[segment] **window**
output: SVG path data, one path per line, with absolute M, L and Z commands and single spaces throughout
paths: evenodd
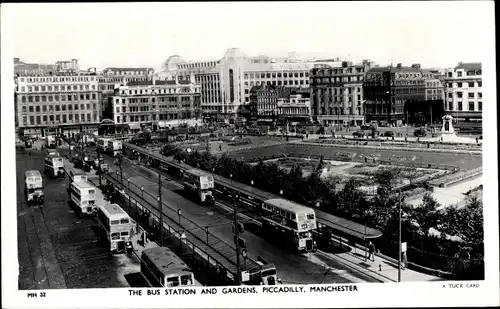
M 90 103 L 87 103 L 86 106 L 87 110 L 90 110 Z
M 474 98 L 474 93 L 468 93 L 468 98 Z
M 65 113 L 64 115 L 63 113 L 62 118 L 62 122 L 65 123 L 66 123 L 67 120 L 65 119 L 67 118 Z
M 459 77 L 462 77 L 462 72 L 458 71 L 460 72 L 457 72 L 457 76 Z
M 58 105 L 55 105 L 55 111 L 58 112 L 60 111 L 60 105 L 56 104 Z
M 90 94 L 86 94 L 85 98 L 87 99 L 85 100 L 90 100 Z
M 40 97 L 39 96 L 35 96 L 35 102 L 39 102 L 40 101 Z
M 478 98 L 482 98 L 482 92 L 478 92 Z
M 30 116 L 30 124 L 33 125 L 35 124 L 35 117 L 34 116 Z
M 478 102 L 478 110 L 481 111 L 482 111 L 482 102 Z
M 22 106 L 22 112 L 25 113 L 27 112 L 27 107 L 26 106 Z
M 33 102 L 33 97 L 32 96 L 28 96 L 28 102 Z
M 462 92 L 457 92 L 457 96 L 458 98 L 462 98 Z
M 79 105 L 77 104 L 74 105 L 74 110 L 79 110 Z
M 474 111 L 474 102 L 470 102 L 468 103 L 469 109 L 467 110 L 471 111 Z
M 478 83 L 478 87 L 482 87 L 482 81 L 479 81 Z
M 31 114 L 34 110 L 33 106 L 29 106 L 28 109 L 28 110 Z
M 470 87 L 474 87 L 474 82 L 469 82 L 468 85 Z
M 55 99 L 54 97 L 55 101 L 59 101 L 59 95 L 55 95 Z M 63 95 L 62 97 L 64 97 Z
M 458 110 L 461 111 L 463 110 L 463 106 L 462 102 L 458 102 Z
M 68 95 L 67 98 L 68 101 L 72 101 L 72 96 L 70 95 Z
M 80 94 L 80 100 L 84 100 L 84 94 Z
M 61 106 L 62 111 L 66 111 L 66 105 L 64 104 L 62 105 Z
M 462 88 L 462 82 L 458 82 L 457 85 L 458 88 Z
M 47 112 L 47 107 L 48 106 L 44 105 L 42 107 L 42 112 Z
M 41 99 L 42 102 L 46 102 L 47 101 L 47 97 L 44 95 L 41 96 L 42 101 Z
M 96 95 L 94 92 L 92 95 L 92 100 L 96 100 Z
M 81 104 L 80 106 L 80 110 L 85 110 L 85 104 Z
M 42 119 L 45 124 L 47 121 L 47 116 L 45 115 L 43 115 Z
M 40 111 L 40 107 L 38 104 L 35 108 L 35 110 L 38 114 Z
M 60 122 L 60 115 L 56 115 L 55 120 L 56 118 L 56 122 Z
M 51 102 L 53 101 L 53 96 L 51 95 L 48 96 L 48 101 Z
M 21 96 L 21 101 L 22 103 L 26 103 L 26 97 L 25 96 Z
M 70 104 L 67 106 L 69 111 L 72 111 L 73 110 L 73 106 Z

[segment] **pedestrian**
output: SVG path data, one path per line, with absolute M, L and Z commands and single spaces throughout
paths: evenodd
M 376 260 L 375 259 L 375 248 L 374 244 L 370 241 L 368 244 L 369 255 L 368 258 L 369 259 L 372 261 Z
M 29 157 L 31 160 L 32 156 L 31 151 L 29 151 L 28 155 L 29 153 Z

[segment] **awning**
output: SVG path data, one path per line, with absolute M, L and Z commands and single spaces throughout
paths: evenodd
M 317 219 L 318 223 L 325 225 L 333 229 L 355 237 L 361 239 L 368 239 L 377 238 L 382 236 L 382 232 L 376 229 L 372 228 L 366 226 L 343 218 L 335 216 L 319 210 L 317 210 Z
M 140 130 L 141 128 L 140 124 L 138 123 L 130 123 L 128 124 L 130 129 L 133 130 Z

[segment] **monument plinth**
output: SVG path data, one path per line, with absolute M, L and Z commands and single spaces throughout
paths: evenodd
M 446 142 L 455 142 L 457 141 L 457 137 L 453 126 L 453 117 L 449 115 L 446 115 L 442 117 L 443 123 L 441 133 L 441 141 Z

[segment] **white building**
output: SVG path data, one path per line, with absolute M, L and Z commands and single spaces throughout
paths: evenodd
M 302 62 L 296 59 L 297 57 L 282 59 L 275 59 L 265 56 L 249 57 L 235 47 L 227 50 L 223 57 L 218 60 L 187 62 L 177 55 L 171 56 L 164 65 L 165 70 L 159 74 L 160 79 L 169 78 L 176 75 L 185 75 L 194 74 L 196 83 L 201 84 L 201 100 L 204 116 L 219 115 L 223 118 L 234 118 L 242 105 L 250 104 L 250 90 L 253 86 L 268 85 L 295 87 L 309 87 L 309 71 L 317 62 L 312 61 Z
M 16 84 L 15 95 L 15 105 L 18 127 L 24 135 L 43 136 L 53 134 L 68 134 L 97 129 L 101 115 L 100 110 L 96 76 L 64 75 L 62 76 L 22 76 L 15 79 Z
M 194 75 L 187 79 L 181 79 L 177 77 L 167 80 L 135 81 L 130 81 L 125 85 L 117 87 L 114 91 L 114 95 L 111 97 L 113 109 L 113 120 L 118 127 L 127 127 L 133 130 L 138 130 L 142 127 L 153 127 L 176 126 L 183 122 L 192 122 L 191 120 L 201 119 L 200 86 L 194 83 Z
M 454 68 L 446 70 L 444 83 L 446 95 L 445 114 L 448 114 L 452 116 L 458 121 L 482 121 L 482 72 L 481 63 L 460 63 Z

